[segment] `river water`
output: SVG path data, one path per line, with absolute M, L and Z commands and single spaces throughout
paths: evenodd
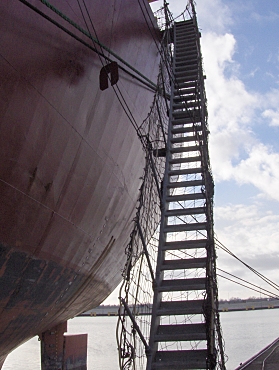
M 251 357 L 279 336 L 279 309 L 267 310 L 232 312 L 221 313 L 221 321 L 225 343 L 225 351 L 229 358 L 227 364 L 227 370 L 234 370 L 238 365 Z M 116 321 L 116 317 L 78 317 L 69 321 L 68 328 L 68 332 L 73 333 L 88 333 L 88 370 L 117 370 L 118 366 L 115 333 Z M 40 345 L 37 338 L 33 338 L 10 354 L 7 359 L 2 370 L 40 370 Z

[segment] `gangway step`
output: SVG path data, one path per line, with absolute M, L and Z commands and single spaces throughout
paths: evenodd
M 205 222 L 198 222 L 194 223 L 186 223 L 174 225 L 166 225 L 164 229 L 164 232 L 170 233 L 175 232 L 195 231 L 202 230 L 206 230 L 207 226 L 207 223 Z
M 195 46 L 196 44 L 196 34 L 193 28 L 188 28 L 190 29 L 179 30 L 178 29 L 176 33 L 176 37 L 175 41 L 181 43 L 181 42 L 186 44 L 195 42 Z
M 172 144 L 176 144 L 185 143 L 193 141 L 197 141 L 198 140 L 197 135 L 187 135 L 189 136 L 174 137 L 170 140 Z
M 201 119 L 199 115 L 195 115 L 195 117 L 178 118 L 176 118 L 172 120 L 172 124 L 173 126 L 178 125 L 190 124 L 197 123 L 201 122 Z
M 181 30 L 177 31 L 176 36 L 176 43 L 183 44 L 183 42 L 186 44 L 191 43 L 192 45 L 194 41 L 196 45 L 196 34 L 194 30 L 192 29 L 183 29 L 185 30 Z
M 187 157 L 177 158 L 170 159 L 169 163 L 172 164 L 176 164 L 189 163 L 194 162 L 201 161 L 201 156 L 192 156 L 190 157 L 191 156 Z
M 155 356 L 155 360 L 152 366 L 152 370 L 188 370 L 207 369 L 207 352 L 206 348 L 201 350 L 192 350 L 170 351 L 157 351 Z
M 194 240 L 174 241 L 169 242 L 165 242 L 165 243 L 162 248 L 164 252 L 165 251 L 172 250 L 177 250 L 202 248 L 206 248 L 207 244 L 207 239 L 194 239 Z
M 163 301 L 161 302 L 157 311 L 157 315 L 159 316 L 184 315 L 199 314 L 203 314 L 204 312 L 204 307 L 205 301 L 203 300 L 187 300 L 185 301 Z
M 176 34 L 175 47 L 176 50 L 181 47 L 183 47 L 187 49 L 188 50 L 197 50 L 196 34 L 192 31 L 194 30 L 183 30 L 185 31 L 180 31 L 180 32 Z
M 197 123 L 201 122 L 200 116 L 196 115 L 195 117 L 189 117 L 179 118 L 175 118 L 172 120 L 172 124 L 173 126 L 180 125 L 178 126 L 183 125 Z
M 204 184 L 204 180 L 202 179 L 198 180 L 192 180 L 177 182 L 172 182 L 168 183 L 167 187 L 170 188 L 193 187 L 203 186 Z
M 190 24 L 182 24 L 183 22 L 176 23 L 176 33 L 178 33 L 188 31 L 195 30 L 194 24 L 193 24 L 192 20 L 187 20 L 187 21 L 184 22 L 190 22 L 188 23 Z M 191 24 L 190 21 L 192 22 Z
M 176 77 L 175 80 L 178 84 L 181 83 L 193 81 L 196 81 L 198 77 L 197 73 L 190 75 L 186 77 Z
M 179 45 L 194 46 L 196 50 L 197 49 L 196 34 L 196 32 L 192 29 L 183 29 L 185 30 L 180 30 L 176 32 L 175 45 Z
M 188 82 L 184 81 L 186 82 L 179 83 L 175 83 L 174 95 L 176 96 L 183 93 L 184 90 L 190 88 L 196 88 L 196 81 L 192 81 Z M 183 61 L 182 61 L 183 63 L 185 62 Z
M 176 49 L 179 47 L 183 47 L 189 49 L 197 50 L 197 45 L 195 35 L 193 32 L 189 31 L 188 32 L 180 33 L 176 38 L 175 43 Z
M 195 69 L 197 64 L 197 59 L 195 58 L 191 58 L 193 59 L 187 59 L 187 61 L 186 62 L 182 61 L 178 62 L 175 63 L 175 75 L 178 72 L 184 71 L 188 71 L 190 69 Z
M 178 53 L 176 53 L 175 60 L 177 62 L 185 62 L 186 64 L 187 60 L 198 58 L 198 56 L 197 52 L 192 50 L 188 51 L 184 50 L 186 51 L 181 51 Z
M 175 49 L 174 50 L 175 59 L 176 61 L 178 57 L 186 56 L 184 55 L 190 56 L 188 55 L 193 55 L 197 56 L 197 50 L 195 46 L 193 44 L 188 47 L 187 46 L 183 46 L 183 44 L 179 44 L 181 45 L 176 45 Z
M 193 58 L 187 58 L 187 61 L 181 60 L 177 60 L 175 64 L 175 68 L 176 72 L 183 71 L 188 69 L 192 69 L 195 68 L 197 61 L 195 56 L 191 57 Z M 176 95 L 175 93 L 174 96 Z
M 185 77 L 187 78 L 189 76 L 196 75 L 198 73 L 198 69 L 196 68 L 190 70 L 189 68 L 185 68 L 184 70 L 177 71 L 175 74 L 175 76 L 176 78 Z
M 187 109 L 189 110 L 179 111 L 174 111 L 173 114 L 173 118 L 194 118 L 196 115 L 200 117 L 198 109 Z
M 195 174 L 202 173 L 202 168 L 185 168 L 187 169 L 173 170 L 169 171 L 168 174 L 170 176 L 175 176 L 191 174 Z
M 162 280 L 160 285 L 158 287 L 158 291 L 161 292 L 182 291 L 203 290 L 205 290 L 206 286 L 206 278 L 195 278 L 189 279 L 191 278 L 187 279 L 182 279 L 166 280 Z
M 200 105 L 199 101 L 187 100 L 189 101 L 180 102 L 182 103 L 173 104 L 173 109 L 176 110 L 186 109 L 191 108 L 195 108 L 199 106 Z
M 199 324 L 195 324 L 173 325 L 159 325 L 155 337 L 155 342 L 178 341 L 206 340 L 206 328 L 204 323 L 200 323 Z
M 170 140 L 172 144 L 188 142 L 195 141 L 197 140 L 197 135 L 187 135 L 189 136 L 185 136 L 179 137 L 171 138 L 171 140 Z
M 197 94 L 189 94 L 187 95 L 183 95 L 183 96 L 181 95 L 174 97 L 174 102 L 177 103 L 192 100 L 196 100 L 197 96 Z
M 168 260 L 164 260 L 162 266 L 161 265 L 161 270 L 173 270 L 186 269 L 205 268 L 206 266 L 206 258 L 190 258 L 186 259 L 178 259 Z
M 199 151 L 200 147 L 199 145 L 194 145 L 196 146 L 188 146 L 176 147 L 170 148 L 170 153 L 172 154 L 179 153 L 183 153 L 190 152 Z
M 205 207 L 189 207 L 191 208 L 174 209 L 165 211 L 164 215 L 166 216 L 164 217 L 177 217 L 191 215 L 205 214 Z
M 182 127 L 178 127 L 172 128 L 172 134 L 175 135 L 185 133 L 195 132 L 202 131 L 202 126 L 200 125 L 189 125 L 191 126 Z
M 166 200 L 168 202 L 179 202 L 193 200 L 205 199 L 205 194 L 203 193 L 185 193 L 187 194 L 176 195 L 172 195 L 167 197 Z

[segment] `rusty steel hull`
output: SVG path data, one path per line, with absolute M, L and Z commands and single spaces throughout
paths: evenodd
M 129 238 L 144 162 L 144 154 L 139 140 L 112 87 L 101 92 L 99 88 L 99 74 L 102 64 L 97 54 L 17 0 L 5 0 L 0 3 L 0 63 L 1 67 L 0 84 L 1 135 L 0 140 L 0 247 L 1 252 L 0 267 L 0 360 L 14 348 L 28 339 L 77 314 L 101 303 L 118 284 L 124 262 L 124 249 Z M 105 8 L 102 0 L 93 0 L 87 4 L 98 37 L 101 41 L 155 83 L 158 72 L 159 56 L 150 30 L 153 26 L 151 17 L 144 17 L 137 0 L 107 0 Z M 120 70 L 118 85 L 135 119 L 139 124 L 147 116 L 153 97 L 153 92 L 128 74 Z M 86 29 L 77 1 L 57 1 L 52 3 L 76 23 Z M 32 4 L 87 42 L 88 38 L 71 27 L 37 0 L 32 0 Z

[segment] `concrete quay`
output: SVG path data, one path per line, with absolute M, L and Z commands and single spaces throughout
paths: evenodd
M 251 310 L 272 309 L 279 308 L 279 299 L 257 299 L 253 300 L 250 299 L 246 300 L 239 300 L 219 301 L 219 312 L 245 311 Z M 119 306 L 115 305 L 100 305 L 100 306 L 85 312 L 79 316 L 93 316 L 91 317 L 100 316 L 117 316 L 118 314 Z M 146 315 L 151 314 L 152 308 L 152 304 L 148 305 L 138 305 L 136 315 Z
M 270 309 L 279 308 L 279 299 L 257 299 L 253 300 L 250 299 L 246 300 L 238 300 L 220 301 L 219 304 L 219 312 L 241 311 L 266 309 Z

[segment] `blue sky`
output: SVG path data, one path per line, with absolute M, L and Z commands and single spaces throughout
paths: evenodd
M 195 0 L 199 27 L 202 34 L 201 40 L 207 91 L 210 135 L 209 139 L 211 164 L 215 182 L 215 231 L 218 239 L 237 256 L 269 278 L 279 284 L 279 139 L 279 0 Z M 266 284 L 221 249 L 217 249 L 218 258 L 216 266 L 220 268 L 258 285 L 263 288 L 270 289 Z M 261 295 L 219 278 L 219 297 L 225 299 L 236 297 L 246 298 Z M 169 0 L 169 6 L 174 15 L 181 13 L 186 4 L 186 0 Z M 153 8 L 160 7 L 163 2 L 159 1 L 152 4 Z

